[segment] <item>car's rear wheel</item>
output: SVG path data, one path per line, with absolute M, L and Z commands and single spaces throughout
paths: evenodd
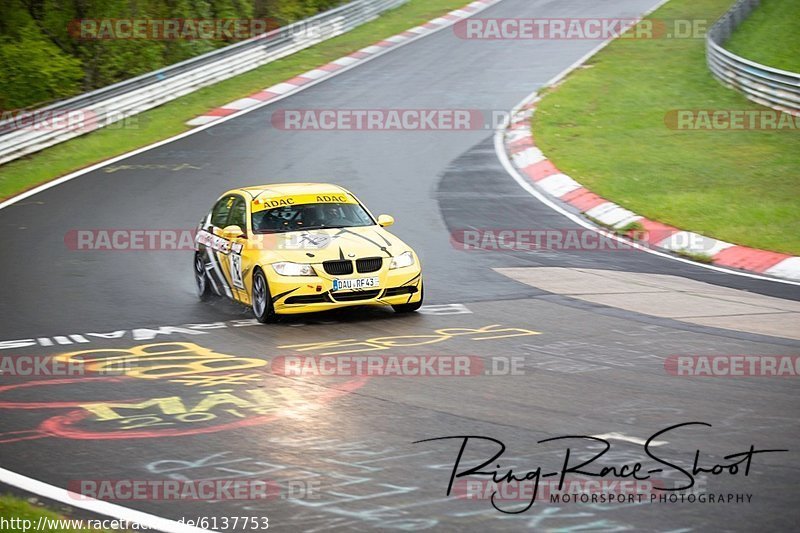
M 408 313 L 417 311 L 421 307 L 423 303 L 424 295 L 424 285 L 421 284 L 420 289 L 420 298 L 418 302 L 410 303 L 406 304 L 392 305 L 392 307 L 396 313 Z
M 255 316 L 258 321 L 262 323 L 269 323 L 274 321 L 276 317 L 271 299 L 271 296 L 265 275 L 261 269 L 256 269 L 253 275 L 252 294 L 252 305 Z
M 194 272 L 196 287 L 198 298 L 202 301 L 207 301 L 216 295 L 210 285 L 201 252 L 196 252 L 194 258 Z

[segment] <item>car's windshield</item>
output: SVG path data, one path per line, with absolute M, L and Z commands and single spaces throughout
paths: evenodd
M 372 225 L 376 223 L 365 210 L 358 204 L 344 203 L 315 203 L 286 206 L 254 213 L 252 217 L 252 225 L 254 233 L 271 233 L 330 228 L 337 228 Z

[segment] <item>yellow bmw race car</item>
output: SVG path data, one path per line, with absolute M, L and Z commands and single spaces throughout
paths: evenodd
M 194 272 L 198 294 L 202 301 L 215 296 L 225 296 L 252 308 L 257 319 L 264 323 L 274 320 L 276 315 L 323 311 L 352 305 L 391 305 L 396 312 L 413 312 L 421 307 L 423 300 L 423 284 L 419 259 L 409 246 L 384 229 L 395 222 L 391 216 L 381 215 L 376 219 L 352 193 L 336 185 L 313 183 L 256 186 L 232 190 L 223 194 L 199 225 L 195 243 Z

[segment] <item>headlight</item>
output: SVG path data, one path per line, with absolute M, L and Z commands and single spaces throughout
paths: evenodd
M 289 262 L 279 262 L 271 264 L 273 268 L 279 275 L 288 276 L 315 276 L 316 273 L 310 264 L 301 264 Z
M 391 262 L 390 269 L 402 268 L 410 266 L 414 264 L 414 259 L 413 255 L 411 251 L 408 251 L 393 258 Z

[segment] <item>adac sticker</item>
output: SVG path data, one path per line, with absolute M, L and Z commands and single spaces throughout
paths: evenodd
M 267 197 L 263 195 L 256 198 L 253 202 L 252 210 L 256 212 L 264 210 L 296 205 L 322 203 L 344 203 L 353 204 L 357 203 L 353 197 L 344 193 L 329 193 L 327 194 L 311 194 L 277 197 Z

